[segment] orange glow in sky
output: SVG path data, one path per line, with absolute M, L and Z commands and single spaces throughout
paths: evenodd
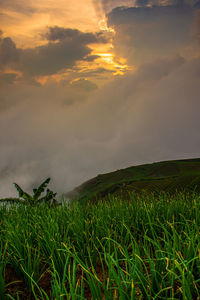
M 99 0 L 98 5 L 98 9 L 93 0 L 76 1 L 66 0 L 21 0 L 20 2 L 17 0 L 8 0 L 7 5 L 2 7 L 0 25 L 4 37 L 9 36 L 15 42 L 17 47 L 24 48 L 30 48 L 45 44 L 48 42 L 44 39 L 44 35 L 48 27 L 57 26 L 67 28 L 77 29 L 84 32 L 95 32 L 104 31 L 114 36 L 115 32 L 114 29 L 107 26 L 106 17 Z M 107 43 L 89 45 L 93 54 L 99 56 L 99 58 L 90 63 L 79 62 L 79 67 L 91 69 L 101 67 L 113 71 L 112 75 L 120 74 L 122 75 L 126 69 L 128 69 L 125 59 L 120 58 L 116 58 L 112 52 L 113 49 L 112 40 Z M 39 81 L 41 83 L 46 81 L 46 76 L 44 79 L 40 78 Z M 55 77 L 61 79 L 61 75 Z M 73 77 L 73 73 L 69 76 Z
M 19 47 L 30 47 L 35 45 L 36 41 L 40 39 L 40 33 L 48 26 L 59 26 L 67 28 L 76 28 L 82 31 L 97 31 L 99 28 L 98 21 L 99 23 L 99 17 L 96 12 L 93 4 L 93 0 L 76 1 L 66 0 L 56 0 L 58 1 L 50 0 L 22 0 L 20 1 L 14 0 L 12 4 L 1 9 L 1 14 L 0 27 L 6 35 L 12 37 Z M 13 3 L 17 3 L 16 7 Z

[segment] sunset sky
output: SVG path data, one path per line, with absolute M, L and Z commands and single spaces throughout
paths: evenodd
M 28 190 L 47 177 L 52 177 L 52 187 L 59 193 L 68 191 L 84 181 L 99 174 L 134 165 L 163 160 L 200 157 L 200 1 L 186 0 L 99 0 L 0 0 L 0 142 L 0 197 L 16 195 L 12 182 L 16 182 Z

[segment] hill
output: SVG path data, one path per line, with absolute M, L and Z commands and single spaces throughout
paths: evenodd
M 123 193 L 124 195 L 130 192 L 140 192 L 144 190 L 150 193 L 163 191 L 173 193 L 177 190 L 190 189 L 195 189 L 200 191 L 200 157 L 195 159 L 190 159 L 166 161 L 134 166 L 108 173 L 99 175 L 85 182 L 76 188 L 66 196 L 72 197 L 74 194 L 80 198 L 86 198 L 90 199 L 99 198 L 103 198 L 109 194 L 115 194 Z

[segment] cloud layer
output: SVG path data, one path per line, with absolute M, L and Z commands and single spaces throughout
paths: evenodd
M 114 44 L 116 53 L 128 58 L 129 63 L 137 65 L 146 62 L 159 58 L 166 57 L 180 53 L 183 55 L 188 52 L 191 47 L 195 45 L 197 32 L 199 32 L 198 27 L 198 20 L 196 20 L 196 30 L 195 27 L 195 19 L 196 9 L 192 6 L 182 1 L 174 1 L 170 4 L 165 3 L 165 5 L 157 5 L 162 2 L 156 1 L 153 6 L 146 6 L 150 1 L 138 1 L 141 6 L 129 7 L 118 7 L 112 10 L 108 15 L 108 24 L 115 27 L 116 33 Z
M 54 74 L 64 69 L 70 69 L 75 65 L 77 61 L 84 60 L 92 61 L 98 56 L 90 55 L 92 51 L 89 45 L 95 43 L 107 43 L 107 38 L 102 32 L 94 33 L 84 33 L 76 29 L 72 29 L 57 27 L 50 27 L 45 35 L 48 40 L 47 44 L 33 48 L 25 49 L 17 48 L 15 44 L 10 37 L 0 38 L 0 66 L 2 69 L 6 67 L 11 67 L 26 74 L 33 76 L 41 76 Z

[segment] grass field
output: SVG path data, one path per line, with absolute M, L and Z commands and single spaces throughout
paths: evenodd
M 139 195 L 130 194 L 129 202 L 120 197 L 116 198 L 112 195 L 94 204 L 86 201 L 74 202 L 70 205 L 58 206 L 50 208 L 45 204 L 31 207 L 22 205 L 14 206 L 9 209 L 4 206 L 0 208 L 0 299 L 96 299 L 101 300 L 122 299 L 200 299 L 200 194 L 195 192 L 182 192 L 172 195 L 162 192 L 155 196 L 148 193 Z

